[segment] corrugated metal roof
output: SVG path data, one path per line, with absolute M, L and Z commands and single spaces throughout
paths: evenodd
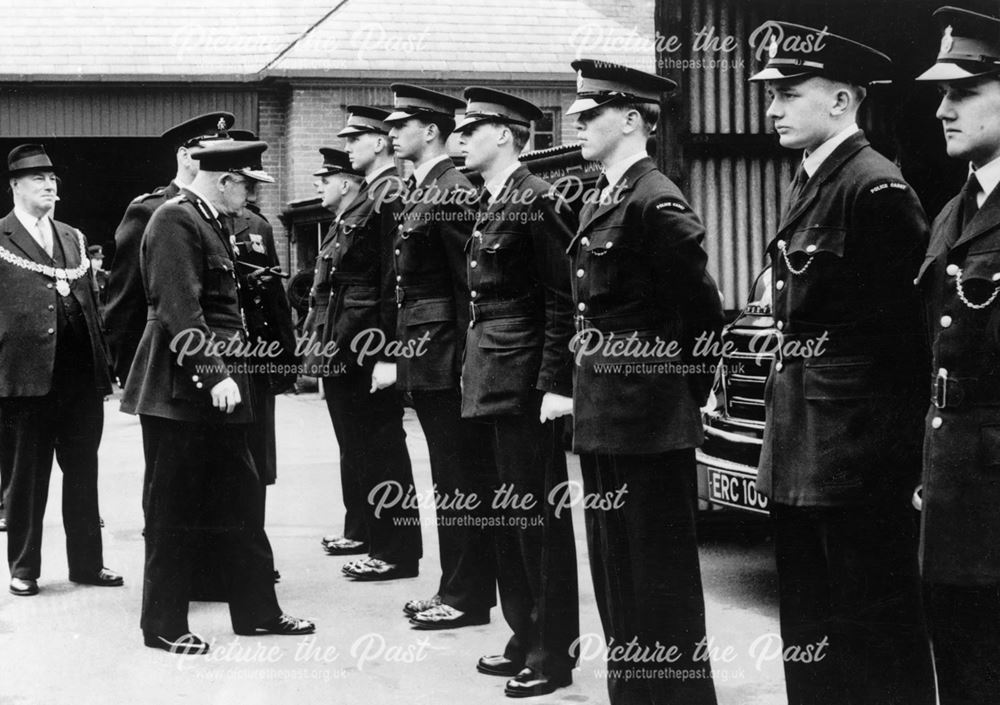
M 271 75 L 324 76 L 374 72 L 402 77 L 436 72 L 456 76 L 489 73 L 542 78 L 567 72 L 568 62 L 577 56 L 603 58 L 651 70 L 653 65 L 652 40 L 596 11 L 582 0 L 464 0 L 212 0 L 206 4 L 180 0 L 152 6 L 137 6 L 133 0 L 59 0 L 32 4 L 17 0 L 0 0 L 0 25 L 5 29 L 0 49 L 0 80 L 254 80 Z

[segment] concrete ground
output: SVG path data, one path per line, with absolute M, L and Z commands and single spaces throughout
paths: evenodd
M 208 656 L 184 658 L 143 647 L 138 624 L 142 582 L 141 441 L 138 419 L 119 413 L 117 400 L 108 400 L 100 480 L 106 566 L 125 574 L 126 587 L 116 589 L 76 586 L 68 582 L 60 514 L 61 496 L 56 468 L 45 526 L 41 594 L 27 599 L 0 593 L 0 705 L 166 704 L 183 701 L 211 705 L 305 704 L 337 702 L 430 704 L 505 703 L 503 679 L 476 674 L 477 657 L 501 651 L 509 633 L 498 608 L 490 625 L 439 632 L 414 632 L 400 613 L 406 599 L 431 596 L 438 579 L 436 535 L 430 523 L 424 527 L 424 555 L 419 578 L 379 583 L 356 583 L 341 577 L 340 566 L 348 559 L 325 556 L 318 542 L 321 535 L 338 530 L 341 519 L 336 445 L 324 403 L 315 393 L 278 399 L 279 479 L 268 495 L 268 531 L 282 578 L 277 592 L 285 612 L 318 621 L 318 633 L 309 637 L 234 637 L 224 604 L 193 603 L 190 627 L 214 644 Z M 772 550 L 762 533 L 715 519 L 703 527 L 702 559 L 716 687 L 721 705 L 768 705 L 785 702 L 780 665 L 775 654 L 777 625 Z M 607 703 L 599 649 L 589 649 L 574 676 L 574 685 L 529 703 Z M 582 508 L 574 509 L 580 579 L 581 632 L 591 645 L 603 641 L 588 570 Z M 419 493 L 431 492 L 425 439 L 410 412 L 405 423 Z M 579 462 L 570 455 L 570 478 L 579 480 Z

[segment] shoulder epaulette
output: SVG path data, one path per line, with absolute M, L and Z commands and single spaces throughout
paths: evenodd
M 132 203 L 139 203 L 154 197 L 161 196 L 166 191 L 166 187 L 158 187 L 151 192 L 140 195 L 133 199 Z

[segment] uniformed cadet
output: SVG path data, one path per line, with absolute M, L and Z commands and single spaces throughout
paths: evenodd
M 456 126 L 466 166 L 480 174 L 484 182 L 476 225 L 467 243 L 469 287 L 478 294 L 471 304 L 462 379 L 462 417 L 488 421 L 496 484 L 518 498 L 530 498 L 530 505 L 503 506 L 499 513 L 506 521 L 496 528 L 497 577 L 502 611 L 513 633 L 502 654 L 482 657 L 476 668 L 482 673 L 508 677 L 507 696 L 520 697 L 543 695 L 570 683 L 575 662 L 570 647 L 579 635 L 575 542 L 570 512 L 555 513 L 548 494 L 567 484 L 566 456 L 562 446 L 562 416 L 572 412 L 572 357 L 569 348 L 573 325 L 569 264 L 565 251 L 576 229 L 576 216 L 545 180 L 532 175 L 517 159 L 529 139 L 531 122 L 543 116 L 539 108 L 524 99 L 488 88 L 470 87 L 464 93 L 467 103 L 463 120 Z M 453 609 L 443 605 L 413 616 L 413 622 L 435 622 Z
M 198 171 L 197 161 L 191 158 L 189 150 L 203 141 L 224 138 L 236 119 L 232 113 L 215 111 L 198 116 L 174 126 L 161 135 L 161 140 L 173 151 L 176 163 L 176 175 L 169 184 L 137 197 L 130 203 L 115 233 L 115 250 L 111 265 L 107 287 L 107 303 L 104 322 L 114 373 L 123 388 L 140 339 L 145 328 L 147 307 L 140 273 L 139 254 L 142 235 L 153 212 L 166 201 L 177 196 L 181 187 L 191 182 Z
M 372 390 L 372 371 L 384 358 L 385 347 L 362 354 L 355 340 L 367 347 L 396 339 L 396 311 L 392 265 L 392 240 L 401 203 L 397 197 L 402 186 L 393 161 L 387 126 L 382 121 L 389 112 L 364 106 L 350 106 L 348 123 L 338 135 L 346 138 L 348 151 L 326 150 L 322 174 L 325 207 L 334 208 L 337 217 L 321 247 L 317 269 L 316 290 L 329 291 L 320 342 L 335 345 L 335 351 L 327 360 L 333 371 L 323 379 L 327 405 L 340 448 L 342 486 L 345 498 L 353 496 L 355 503 L 347 512 L 360 514 L 365 538 L 361 548 L 369 557 L 345 567 L 345 575 L 360 580 L 378 580 L 402 576 L 406 571 L 392 570 L 397 566 L 415 569 L 422 554 L 422 539 L 410 461 L 402 424 L 403 408 L 395 389 Z M 395 502 L 379 511 L 369 495 L 385 482 L 399 488 L 406 501 Z M 357 544 L 346 536 L 323 537 L 329 555 L 356 554 Z M 360 570 L 361 564 L 376 566 L 385 570 Z
M 916 195 L 893 163 L 872 149 L 855 119 L 869 83 L 891 79 L 891 60 L 882 53 L 829 32 L 773 21 L 766 65 L 749 80 L 765 82 L 771 99 L 767 112 L 783 147 L 803 151 L 778 229 L 767 250 L 772 264 L 773 313 L 780 346 L 765 391 L 766 419 L 757 488 L 769 497 L 774 524 L 782 637 L 786 649 L 826 654 L 821 660 L 786 659 L 784 666 L 789 703 L 934 703 L 934 682 L 921 606 L 916 555 L 916 526 L 910 498 L 918 482 L 927 357 L 914 279 L 927 239 L 927 222 Z
M 13 197 L 13 210 L 0 221 L 0 380 L 0 477 L 4 477 L 8 561 L 11 574 L 10 593 L 20 596 L 37 595 L 41 563 L 42 530 L 54 454 L 63 473 L 62 510 L 70 581 L 101 586 L 122 586 L 123 577 L 103 567 L 101 528 L 98 510 L 98 452 L 103 430 L 103 397 L 112 389 L 85 237 L 80 231 L 50 217 L 57 196 L 56 168 L 41 145 L 28 144 L 15 147 L 9 154 L 4 175 Z
M 944 6 L 934 13 L 944 31 L 936 64 L 917 79 L 938 83 L 942 97 L 936 116 L 941 121 L 948 155 L 971 165 L 967 185 L 942 210 L 933 223 L 930 246 L 917 280 L 926 305 L 933 354 L 932 405 L 926 419 L 922 505 L 922 574 L 941 705 L 996 702 L 1000 686 L 1000 548 L 1000 483 L 996 482 L 1000 468 L 1000 303 L 1000 145 L 1000 18 Z
M 392 83 L 395 111 L 386 118 L 396 155 L 415 164 L 394 240 L 395 291 L 398 310 L 397 337 L 400 345 L 421 352 L 375 368 L 372 380 L 379 389 L 398 380 L 398 390 L 409 395 L 427 441 L 433 480 L 441 509 L 437 509 L 439 546 L 442 576 L 436 595 L 407 602 L 403 612 L 411 616 L 442 603 L 454 609 L 447 618 L 433 623 L 433 629 L 488 623 L 490 609 L 495 603 L 495 567 L 492 538 L 479 513 L 489 508 L 492 498 L 488 496 L 491 468 L 483 450 L 488 447 L 484 426 L 461 418 L 460 377 L 470 299 L 465 248 L 475 220 L 475 190 L 450 159 L 444 142 L 455 127 L 454 112 L 465 105 L 460 99 L 416 86 Z M 478 511 L 468 510 L 470 496 L 479 499 Z
M 722 328 L 720 292 L 706 270 L 703 226 L 676 185 L 660 172 L 646 153 L 647 139 L 657 124 L 661 95 L 677 87 L 671 80 L 618 65 L 583 59 L 571 64 L 578 73 L 577 98 L 566 113 L 573 116 L 584 159 L 600 163 L 605 171 L 581 210 L 579 231 L 570 246 L 577 337 L 573 340 L 576 362 L 573 392 L 574 450 L 580 454 L 585 493 L 613 501 L 606 509 L 586 508 L 587 537 L 596 597 L 607 641 L 620 647 L 608 656 L 608 687 L 612 704 L 665 703 L 716 703 L 710 663 L 695 659 L 696 647 L 706 638 L 704 605 L 694 521 L 696 506 L 695 449 L 703 440 L 699 409 L 707 400 L 717 359 L 694 357 L 694 338 Z M 649 669 L 646 662 L 630 660 L 625 646 L 634 640 L 639 650 L 676 647 L 678 658 L 669 669 Z M 667 671 L 685 672 L 689 677 L 675 677 Z M 691 374 L 686 365 L 702 365 Z
M 247 358 L 221 357 L 200 342 L 212 336 L 232 344 L 246 343 L 247 332 L 239 301 L 239 285 L 230 240 L 218 217 L 239 214 L 259 182 L 273 182 L 266 173 L 252 169 L 267 146 L 264 142 L 215 141 L 190 153 L 201 162 L 199 173 L 180 193 L 155 211 L 143 237 L 139 261 L 150 314 L 126 384 L 121 410 L 141 416 L 146 465 L 143 502 L 146 555 L 141 625 L 146 646 L 184 654 L 206 653 L 208 644 L 188 630 L 188 610 L 192 571 L 204 534 L 212 533 L 223 548 L 217 555 L 228 584 L 227 596 L 233 628 L 237 634 L 305 634 L 314 631 L 313 623 L 283 615 L 275 596 L 273 554 L 263 527 L 261 489 L 246 436 L 254 417 L 248 374 L 235 363 L 246 364 Z

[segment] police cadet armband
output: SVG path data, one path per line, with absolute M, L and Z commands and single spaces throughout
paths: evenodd
M 891 192 L 892 190 L 903 191 L 909 190 L 909 185 L 904 182 L 896 180 L 882 182 L 871 186 L 868 188 L 868 193 L 873 195 L 883 192 Z
M 666 210 L 680 212 L 690 212 L 690 207 L 685 202 L 675 199 L 668 199 L 655 204 L 655 209 L 659 211 Z

